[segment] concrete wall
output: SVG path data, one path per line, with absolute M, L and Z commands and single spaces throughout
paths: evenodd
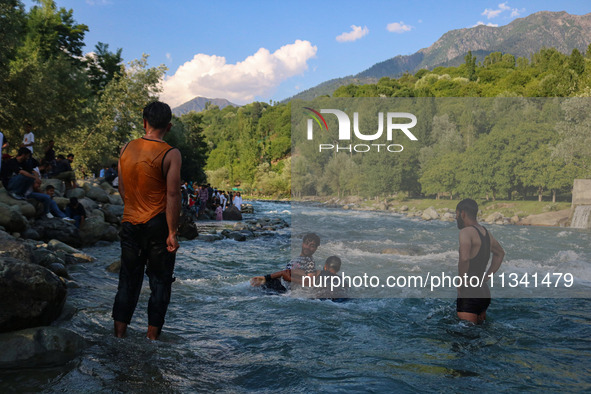
M 591 179 L 575 179 L 573 188 L 572 197 L 572 207 L 580 205 L 591 205 Z

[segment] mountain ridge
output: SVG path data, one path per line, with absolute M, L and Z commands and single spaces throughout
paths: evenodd
M 222 109 L 230 105 L 236 107 L 240 107 L 240 105 L 233 103 L 226 99 L 220 98 L 214 98 L 214 99 L 198 96 L 172 109 L 172 113 L 176 116 L 180 116 L 190 112 L 199 112 L 203 111 L 206 107 L 207 103 L 210 103 L 210 105 L 215 105 Z
M 410 55 L 399 55 L 376 64 L 354 75 L 328 80 L 284 100 L 300 99 L 309 100 L 322 95 L 330 94 L 343 85 L 375 83 L 382 77 L 396 78 L 407 72 L 413 73 L 423 68 L 432 69 L 441 66 L 456 66 L 464 62 L 464 57 L 470 50 L 481 62 L 485 56 L 493 52 L 509 53 L 516 57 L 527 57 L 545 47 L 553 47 L 563 53 L 568 53 L 575 48 L 584 53 L 591 41 L 591 13 L 580 15 L 569 14 L 565 11 L 541 11 L 522 18 L 517 18 L 507 25 L 496 27 L 480 25 L 469 28 L 454 29 L 445 33 L 429 47 L 421 49 Z

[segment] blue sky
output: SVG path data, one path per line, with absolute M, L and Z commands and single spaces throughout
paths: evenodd
M 149 65 L 165 64 L 168 68 L 162 98 L 175 106 L 198 95 L 213 98 L 226 98 L 241 105 L 251 101 L 282 100 L 329 79 L 355 74 L 379 62 L 400 54 L 407 55 L 429 46 L 449 30 L 471 27 L 479 22 L 501 26 L 538 11 L 564 11 L 579 15 L 591 12 L 591 3 L 585 0 L 541 1 L 373 1 L 238 1 L 56 0 L 57 6 L 73 9 L 75 21 L 90 26 L 85 39 L 89 53 L 99 41 L 109 44 L 111 50 L 122 48 L 125 62 L 139 58 L 145 53 L 150 55 Z M 26 0 L 25 5 L 30 6 L 32 1 Z

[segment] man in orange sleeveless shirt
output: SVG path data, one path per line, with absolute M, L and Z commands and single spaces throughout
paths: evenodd
M 145 135 L 141 138 L 129 142 L 121 151 L 119 163 L 119 191 L 124 201 L 124 209 L 121 232 L 121 264 L 118 289 L 113 308 L 115 336 L 123 337 L 130 322 L 139 298 L 145 269 L 149 279 L 151 294 L 148 304 L 148 339 L 156 340 L 161 332 L 170 298 L 176 252 L 178 248 L 177 231 L 181 205 L 180 182 L 181 153 L 162 140 L 171 127 L 171 109 L 166 103 L 154 102 L 144 108 L 143 114 Z

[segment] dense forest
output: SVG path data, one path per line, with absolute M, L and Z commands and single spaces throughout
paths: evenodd
M 363 153 L 343 153 L 324 156 L 301 151 L 298 139 L 295 135 L 291 179 L 280 159 L 289 152 L 290 116 L 292 105 L 301 113 L 298 101 L 272 106 L 255 102 L 241 108 L 209 109 L 201 113 L 205 138 L 209 145 L 208 175 L 218 183 L 238 184 L 270 194 L 288 194 L 291 181 L 295 195 L 359 195 L 367 197 L 389 196 L 399 194 L 418 196 L 476 196 L 493 199 L 500 198 L 506 199 L 549 196 L 554 200 L 557 194 L 570 192 L 574 178 L 591 176 L 591 119 L 589 114 L 591 89 L 591 47 L 584 56 L 576 49 L 568 56 L 548 47 L 532 55 L 530 59 L 514 57 L 510 54 L 492 53 L 480 61 L 469 53 L 462 66 L 418 71 L 415 75 L 407 74 L 398 79 L 382 78 L 377 84 L 344 86 L 337 89 L 331 98 L 403 98 L 414 100 L 409 106 L 429 119 L 420 125 L 420 143 L 406 146 L 404 152 L 382 160 L 382 156 Z M 330 97 L 326 96 L 306 104 L 322 108 Z M 469 102 L 457 99 L 462 97 L 485 98 Z M 547 98 L 539 100 L 524 100 L 525 97 Z M 426 98 L 447 98 L 432 102 Z M 364 105 L 380 105 L 375 101 L 371 101 Z M 302 114 L 294 112 L 294 122 Z
M 406 146 L 403 154 L 393 156 L 378 164 L 374 155 L 353 153 L 314 158 L 292 149 L 291 128 L 292 108 L 296 103 L 253 103 L 240 107 L 227 107 L 222 110 L 212 104 L 200 113 L 192 112 L 173 119 L 174 127 L 166 139 L 181 150 L 183 160 L 182 177 L 187 180 L 205 181 L 222 188 L 238 187 L 254 195 L 289 196 L 292 188 L 297 195 L 357 195 L 375 197 L 399 194 L 433 196 L 475 196 L 495 198 L 523 198 L 569 192 L 575 177 L 591 177 L 591 123 L 589 107 L 591 92 L 591 47 L 584 54 L 575 49 L 568 55 L 547 47 L 525 59 L 497 52 L 478 60 L 470 52 L 461 66 L 419 71 L 396 79 L 384 77 L 375 84 L 342 86 L 334 92 L 332 98 L 405 98 L 415 103 L 430 98 L 491 98 L 472 105 L 456 105 L 446 100 L 420 110 L 425 121 L 421 123 L 419 143 Z M 126 142 L 141 135 L 141 110 L 149 102 L 158 98 L 165 67 L 148 67 L 147 55 L 127 64 L 122 63 L 122 49 L 110 50 L 108 44 L 99 42 L 92 53 L 83 55 L 86 26 L 75 21 L 73 11 L 57 7 L 53 0 L 42 0 L 27 12 L 20 0 L 6 0 L 0 3 L 0 128 L 10 143 L 9 152 L 14 153 L 22 139 L 25 121 L 32 123 L 35 134 L 37 156 L 50 139 L 56 140 L 57 153 L 75 153 L 78 175 L 88 175 L 117 160 L 119 149 Z M 573 99 L 532 101 L 519 99 L 526 97 L 568 97 Z M 319 106 L 329 96 L 316 99 Z

